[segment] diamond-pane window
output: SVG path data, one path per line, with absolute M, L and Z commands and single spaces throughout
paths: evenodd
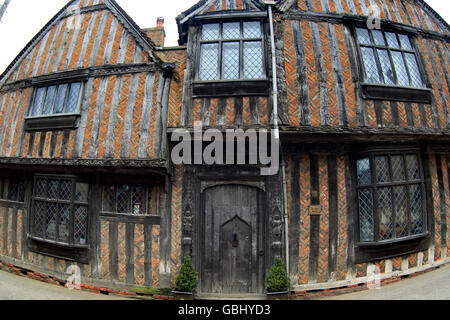
M 75 177 L 37 177 L 35 181 L 34 191 L 32 199 L 33 200 L 31 216 L 33 217 L 31 226 L 32 236 L 41 239 L 41 241 L 55 241 L 68 245 L 87 246 L 88 205 L 87 201 L 87 197 L 89 190 L 89 185 L 85 183 L 76 181 Z
M 367 158 L 356 160 L 357 186 L 357 191 L 359 207 L 360 242 L 385 241 L 406 238 L 417 235 L 422 235 L 425 231 L 424 192 L 424 182 L 421 178 L 420 162 L 418 154 L 391 152 L 370 152 Z M 370 178 L 374 173 L 375 181 Z M 375 221 L 379 222 L 375 226 Z
M 146 191 L 144 187 L 140 186 L 136 186 L 132 187 L 132 212 L 130 213 L 137 215 L 145 214 L 146 212 Z
M 249 42 L 244 42 L 244 78 L 251 79 L 257 79 L 263 77 L 262 70 L 263 65 L 262 58 L 262 49 L 261 42 L 257 41 L 253 41 Z
M 36 90 L 36 94 L 34 100 L 34 101 L 31 112 L 31 116 L 36 116 L 41 114 L 42 105 L 45 97 L 46 92 L 46 88 L 45 87 L 41 87 Z
M 378 45 L 385 46 L 386 44 L 384 37 L 382 32 L 378 30 L 372 30 L 372 34 L 374 39 L 375 44 Z
M 378 208 L 380 216 L 380 239 L 382 240 L 393 239 L 393 223 L 392 219 L 393 217 L 392 212 L 393 214 L 393 208 L 391 188 L 382 188 L 378 190 Z
M 54 108 L 54 113 L 56 114 L 60 114 L 64 112 L 64 105 L 68 88 L 68 84 L 63 84 L 58 87 L 58 91 Z
M 77 82 L 71 84 L 70 92 L 68 98 L 67 102 L 66 113 L 75 113 L 77 110 L 80 93 L 81 87 L 81 83 Z
M 137 215 L 146 215 L 153 214 L 157 215 L 158 213 L 156 202 L 158 192 L 158 188 L 144 185 L 107 185 L 103 187 L 103 212 L 116 214 Z M 117 209 L 115 208 L 117 203 Z
M 408 177 L 409 180 L 420 180 L 421 178 L 419 169 L 418 158 L 416 155 L 407 155 L 406 158 L 407 167 Z
M 395 33 L 387 32 L 386 33 L 386 37 L 388 44 L 388 45 L 390 48 L 394 48 L 399 49 L 400 47 L 398 42 L 397 37 Z
M 51 203 L 47 203 L 46 220 L 46 231 L 45 236 L 46 234 L 46 239 L 55 240 L 56 242 L 57 236 L 57 222 L 58 208 L 58 204 L 53 202 L 49 202 Z
M 205 24 L 202 28 L 202 34 L 200 42 L 200 53 L 198 73 L 197 78 L 201 81 L 249 79 L 259 79 L 264 78 L 264 59 L 261 23 L 258 21 L 241 21 L 239 22 L 229 22 L 218 24 Z
M 47 90 L 46 99 L 45 97 L 44 107 L 42 113 L 44 115 L 48 115 L 52 113 L 52 110 L 56 93 L 56 86 L 50 86 Z
M 409 86 L 409 79 L 408 74 L 403 57 L 402 53 L 398 51 L 393 51 L 392 54 L 393 61 L 394 65 L 397 75 L 397 80 L 400 85 L 405 86 Z
M 85 245 L 86 245 L 87 241 L 86 237 L 87 235 L 87 207 L 83 206 L 76 206 L 75 210 L 74 233 L 74 239 L 76 244 Z
M 408 194 L 407 189 L 404 185 L 400 187 L 394 187 L 394 194 L 395 214 L 396 222 L 395 226 L 396 238 L 400 238 L 408 236 Z
M 260 38 L 262 37 L 261 26 L 260 22 L 245 22 L 243 23 L 244 27 L 244 38 L 248 39 L 253 38 Z
M 58 85 L 59 86 L 54 85 L 47 87 L 40 87 L 35 89 L 35 94 L 34 99 L 31 105 L 30 116 L 34 117 L 41 116 L 48 116 L 64 114 L 71 114 L 79 112 L 78 105 L 82 92 L 82 82 L 73 82 L 71 83 L 66 83 Z
M 219 49 L 218 44 L 203 44 L 201 48 L 200 75 L 200 80 L 218 80 L 218 67 L 219 61 L 218 57 Z
M 70 181 L 62 181 L 60 187 L 60 194 L 59 199 L 64 200 L 70 200 L 72 195 L 72 181 L 68 180 Z
M 360 233 L 361 241 L 365 242 L 374 241 L 374 228 L 373 205 L 373 196 L 371 190 L 367 189 L 359 190 L 359 197 L 360 219 Z
M 379 83 L 380 81 L 378 66 L 375 59 L 374 51 L 372 48 L 366 47 L 362 47 L 361 49 L 363 57 L 364 63 L 367 79 L 368 82 L 373 83 Z
M 59 240 L 62 242 L 67 243 L 69 242 L 70 226 L 70 215 L 71 207 L 70 205 L 60 204 L 59 211 Z
M 392 156 L 391 159 L 392 169 L 392 173 L 393 181 L 396 182 L 405 181 L 405 168 L 403 160 L 403 156 Z
M 420 73 L 418 64 L 415 55 L 411 53 L 405 53 L 405 58 L 407 65 L 411 78 L 412 83 L 410 84 L 414 87 L 423 87 L 423 83 L 421 74 Z
M 415 235 L 423 233 L 423 228 L 424 224 L 422 212 L 423 199 L 422 198 L 422 189 L 420 185 L 414 185 L 410 186 L 411 212 L 411 235 Z
M 223 39 L 236 39 L 240 38 L 241 34 L 240 33 L 240 23 L 238 22 L 235 22 L 231 23 L 224 23 L 223 26 Z
M 381 64 L 383 74 L 384 78 L 386 84 L 395 84 L 395 78 L 394 73 L 388 52 L 387 50 L 377 49 L 377 51 Z
M 413 50 L 409 37 L 405 35 L 400 34 L 399 37 L 401 45 L 401 48 L 407 50 L 413 51 Z
M 120 213 L 130 213 L 130 187 L 127 185 L 119 185 L 117 189 L 117 212 Z
M 222 73 L 223 79 L 239 79 L 239 42 L 224 42 L 223 45 L 223 53 Z
M 356 28 L 357 37 L 360 44 L 371 44 L 372 42 L 370 37 L 368 29 Z
M 57 180 L 50 180 L 48 183 L 48 198 L 53 199 L 58 199 L 58 189 L 59 181 Z
M 421 88 L 424 86 L 423 80 L 416 57 L 416 53 L 411 41 L 410 37 L 404 34 L 398 34 L 391 32 L 387 32 L 380 30 L 371 30 L 360 28 L 356 28 L 356 36 L 359 45 L 362 63 L 364 67 L 365 75 L 365 81 L 369 83 L 393 85 L 399 86 Z M 380 77 L 380 71 L 384 76 Z
M 220 35 L 220 25 L 218 24 L 204 24 L 202 30 L 202 40 L 207 41 L 215 40 L 219 39 Z
M 366 185 L 371 184 L 371 176 L 370 159 L 368 158 L 364 158 L 366 159 L 361 159 L 357 161 L 357 167 L 358 185 Z
M 380 183 L 390 182 L 389 168 L 388 157 L 384 156 L 375 157 L 377 182 Z
M 44 228 L 46 216 L 46 202 L 36 201 L 34 205 L 33 216 L 34 217 L 33 222 L 34 228 L 34 232 L 37 237 L 44 238 Z

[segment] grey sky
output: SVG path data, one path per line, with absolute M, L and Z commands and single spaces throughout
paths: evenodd
M 0 53 L 0 74 L 6 68 L 24 47 L 35 35 L 69 0 L 12 0 L 10 5 L 0 25 L 0 38 L 2 43 L 2 47 Z M 155 27 L 158 16 L 163 16 L 165 19 L 165 25 L 167 37 L 166 42 L 166 46 L 173 46 L 177 45 L 178 36 L 175 18 L 176 16 L 190 7 L 200 0 L 116 0 L 141 28 Z M 427 0 L 427 3 L 435 9 L 446 21 L 450 22 L 450 0 Z M 4 1 L 0 0 L 0 4 Z

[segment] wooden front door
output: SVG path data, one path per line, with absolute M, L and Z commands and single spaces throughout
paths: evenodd
M 257 188 L 243 185 L 222 185 L 205 190 L 203 197 L 204 203 L 203 227 L 204 232 L 201 237 L 203 245 L 202 254 L 201 289 L 202 293 L 221 293 L 228 294 L 263 293 L 264 254 L 263 243 L 264 234 L 263 230 L 264 218 L 262 203 L 263 192 Z

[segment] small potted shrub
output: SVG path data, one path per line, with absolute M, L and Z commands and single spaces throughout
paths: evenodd
M 175 283 L 175 290 L 172 292 L 175 297 L 175 299 L 180 300 L 193 300 L 193 294 L 197 287 L 197 278 L 194 270 L 192 265 L 192 261 L 190 255 L 186 255 L 183 263 L 181 267 Z
M 273 265 L 270 270 L 266 283 L 267 295 L 269 300 L 288 300 L 289 298 L 290 281 L 287 273 L 285 265 L 281 259 L 282 258 L 276 258 Z

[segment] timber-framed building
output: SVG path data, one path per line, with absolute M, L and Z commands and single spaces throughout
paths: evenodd
M 277 1 L 241 0 L 202 0 L 178 16 L 179 47 L 164 47 L 163 19 L 156 28 L 141 29 L 114 0 L 72 0 L 32 39 L 0 77 L 0 262 L 65 280 L 67 268 L 74 263 L 81 267 L 83 284 L 106 288 L 158 287 L 171 289 L 184 256 L 190 253 L 199 279 L 198 295 L 261 294 L 265 293 L 265 279 L 275 257 L 282 257 L 287 264 L 293 292 L 336 288 L 368 282 L 369 270 L 378 269 L 382 279 L 415 273 L 449 262 L 450 236 L 450 114 L 449 110 L 450 26 L 422 0 L 281 0 Z M 172 135 L 179 128 L 192 133 L 200 122 L 205 129 L 279 130 L 281 168 L 276 175 L 262 175 L 259 165 L 176 164 L 171 161 Z

